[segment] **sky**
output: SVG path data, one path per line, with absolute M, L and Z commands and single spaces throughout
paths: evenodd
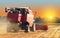
M 60 5 L 60 0 L 0 0 L 0 5 L 1 7 L 4 6 L 2 7 L 6 6 L 4 7 L 11 6 L 34 6 L 32 7 L 43 5 Z
M 27 7 L 25 6 L 30 7 L 32 7 L 30 8 L 34 11 L 40 12 L 38 13 L 39 15 L 37 16 L 41 16 L 42 14 L 45 15 L 42 13 L 40 13 L 41 10 L 45 8 L 46 10 L 46 7 L 50 8 L 50 6 L 53 7 L 57 8 L 60 7 L 60 0 L 0 0 L 0 16 L 5 16 L 7 14 L 5 13 L 4 12 L 4 8 L 7 7 L 25 7 L 23 6 Z M 59 16 L 58 14 L 60 14 L 60 13 L 56 14 Z

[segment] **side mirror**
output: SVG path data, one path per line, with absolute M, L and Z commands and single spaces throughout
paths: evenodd
M 5 8 L 5 12 L 7 12 L 7 8 Z
M 7 13 L 10 12 L 10 8 L 5 8 L 5 12 Z

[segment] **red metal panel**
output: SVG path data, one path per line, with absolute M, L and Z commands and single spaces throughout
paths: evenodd
M 36 24 L 36 30 L 48 30 L 48 26 L 46 25 L 42 25 Z
M 15 22 L 13 21 L 18 21 L 18 13 L 8 13 L 7 15 L 8 21 Z

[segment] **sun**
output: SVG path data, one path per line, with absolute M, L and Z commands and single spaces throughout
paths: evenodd
M 47 18 L 51 20 L 55 17 L 53 16 L 48 16 Z
M 49 16 L 50 20 L 51 19 L 55 18 L 53 16 Z
M 46 21 L 54 21 L 55 19 L 56 14 L 56 10 L 52 8 L 53 9 L 46 9 L 42 12 L 44 12 L 44 17 Z
M 54 15 L 49 15 L 49 14 L 44 18 L 48 21 L 53 21 L 55 19 Z

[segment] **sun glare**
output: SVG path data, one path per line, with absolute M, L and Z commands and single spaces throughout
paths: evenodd
M 44 12 L 44 17 L 46 21 L 54 21 L 55 20 L 56 10 L 54 9 L 45 9 Z
M 55 17 L 52 15 L 49 16 L 48 14 L 46 17 L 47 22 L 48 21 L 53 21 Z
M 49 16 L 50 20 L 51 19 L 55 18 L 53 16 Z

